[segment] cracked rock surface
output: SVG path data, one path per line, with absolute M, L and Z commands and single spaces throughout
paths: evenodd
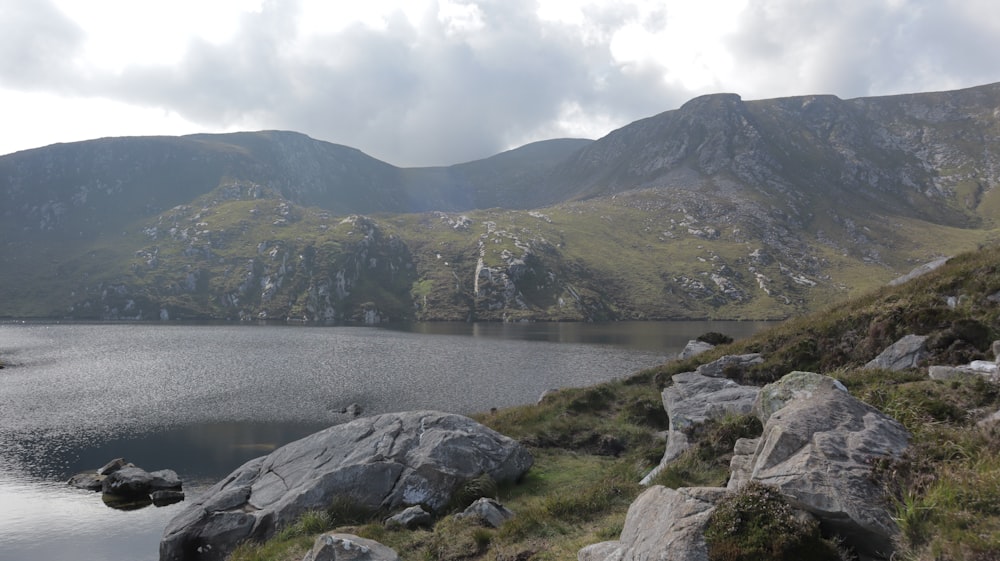
M 431 411 L 382 414 L 334 426 L 283 446 L 266 456 L 249 461 L 194 501 L 168 524 L 160 545 L 160 560 L 223 560 L 239 541 L 265 539 L 309 510 L 328 508 L 335 499 L 370 509 L 391 509 L 420 503 L 434 509 L 444 506 L 458 486 L 485 473 L 497 481 L 516 480 L 530 468 L 534 459 L 520 444 L 466 417 Z

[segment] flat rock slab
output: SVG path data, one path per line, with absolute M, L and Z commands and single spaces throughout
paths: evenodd
M 223 560 L 239 541 L 268 539 L 280 528 L 290 524 L 307 511 L 327 508 L 336 500 L 346 501 L 362 508 L 391 510 L 418 504 L 437 509 L 446 505 L 459 485 L 485 474 L 499 482 L 519 479 L 534 463 L 531 454 L 520 444 L 464 416 L 431 411 L 417 411 L 362 418 L 324 430 L 277 449 L 269 455 L 249 461 L 194 501 L 168 524 L 160 544 L 160 561 L 190 561 Z

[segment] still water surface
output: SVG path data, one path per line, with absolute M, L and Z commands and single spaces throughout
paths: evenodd
M 96 469 L 114 457 L 122 457 L 148 470 L 169 468 L 179 472 L 190 498 L 247 461 L 292 440 L 348 419 L 339 410 L 355 402 L 368 414 L 420 409 L 468 413 L 532 402 L 546 389 L 599 383 L 658 364 L 681 349 L 688 339 L 710 330 L 740 338 L 767 324 L 750 322 L 608 323 L 604 324 L 419 324 L 386 328 L 213 325 L 166 325 L 0 324 L 0 352 L 8 367 L 0 371 L 0 561 L 43 559 L 87 561 L 154 560 L 163 526 L 184 504 L 124 512 L 105 507 L 98 494 L 69 488 L 64 482 L 74 473 Z

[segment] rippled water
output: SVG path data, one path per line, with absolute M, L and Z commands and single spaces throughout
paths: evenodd
M 760 328 L 762 324 L 679 322 L 668 324 L 484 324 L 423 324 L 396 329 L 343 327 L 27 324 L 0 324 L 0 351 L 8 367 L 0 371 L 0 561 L 30 559 L 155 560 L 162 527 L 183 505 L 124 512 L 105 507 L 98 494 L 72 489 L 63 483 L 71 474 L 95 469 L 114 457 L 123 457 L 148 470 L 170 468 L 181 474 L 188 496 L 194 495 L 245 461 L 326 426 L 347 420 L 339 410 L 355 402 L 368 414 L 417 409 L 436 409 L 463 414 L 535 401 L 545 389 L 598 383 L 658 364 L 681 348 L 688 338 L 712 329 L 740 337 Z

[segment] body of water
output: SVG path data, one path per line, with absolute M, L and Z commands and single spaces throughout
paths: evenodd
M 739 339 L 767 325 L 756 322 L 611 323 L 607 324 L 418 324 L 385 328 L 216 325 L 0 323 L 0 354 L 8 367 L 0 371 L 0 561 L 31 559 L 73 559 L 77 561 L 157 560 L 159 538 L 166 523 L 184 504 L 124 512 L 105 507 L 99 494 L 70 488 L 64 482 L 74 473 L 93 470 L 118 456 L 150 471 L 167 468 L 178 471 L 190 498 L 246 461 L 327 426 L 349 420 L 340 411 L 353 403 L 361 406 L 365 415 L 419 409 L 469 413 L 533 402 L 547 389 L 596 384 L 654 366 L 675 355 L 691 337 L 715 330 Z

